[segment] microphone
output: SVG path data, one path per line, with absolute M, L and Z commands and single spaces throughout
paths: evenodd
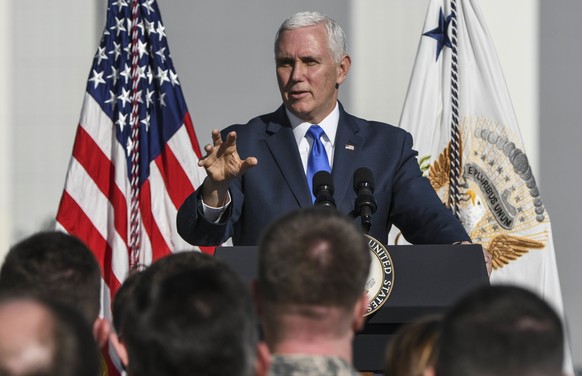
M 315 198 L 314 206 L 328 207 L 335 209 L 336 207 L 335 201 L 333 197 L 334 189 L 333 180 L 331 174 L 325 170 L 321 170 L 316 173 L 313 177 L 313 183 L 312 185 Z
M 375 187 L 373 174 L 371 170 L 365 167 L 361 167 L 356 170 L 354 174 L 354 184 L 353 188 L 357 195 L 355 203 L 355 212 L 360 215 L 362 225 L 366 232 L 368 232 L 372 224 L 372 215 L 377 209 L 377 205 L 373 195 Z

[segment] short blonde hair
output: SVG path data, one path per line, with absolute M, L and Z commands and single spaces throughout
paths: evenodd
M 438 352 L 437 349 L 437 344 L 440 332 L 440 326 L 441 320 L 439 315 L 424 317 L 400 327 L 395 336 L 389 344 L 387 348 L 385 362 L 385 376 L 422 376 L 426 368 L 435 366 Z

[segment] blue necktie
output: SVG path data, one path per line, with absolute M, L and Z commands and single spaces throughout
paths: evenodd
M 331 173 L 331 169 L 325 148 L 320 139 L 321 136 L 324 132 L 320 126 L 316 125 L 312 125 L 305 134 L 312 138 L 313 142 L 309 156 L 307 166 L 307 181 L 312 197 L 312 201 L 315 202 L 315 197 L 313 194 L 313 176 L 319 171 L 324 170 Z

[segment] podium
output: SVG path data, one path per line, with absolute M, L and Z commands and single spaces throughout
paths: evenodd
M 481 246 L 477 244 L 468 245 L 403 245 L 387 247 L 393 264 L 394 282 L 391 294 L 382 307 L 367 317 L 364 329 L 356 334 L 354 342 L 354 363 L 355 369 L 381 373 L 384 367 L 385 351 L 391 338 L 400 326 L 428 314 L 442 313 L 464 294 L 477 287 L 489 284 Z M 255 279 L 257 272 L 257 249 L 253 246 L 240 246 L 236 247 L 220 247 L 216 249 L 215 256 L 227 263 L 249 284 Z

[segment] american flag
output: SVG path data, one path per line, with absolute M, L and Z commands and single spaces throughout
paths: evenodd
M 188 195 L 201 183 L 206 173 L 196 165 L 201 154 L 192 123 L 170 55 L 164 26 L 155 0 L 109 0 L 106 25 L 90 71 L 78 128 L 64 188 L 56 219 L 58 228 L 83 240 L 92 250 L 101 266 L 103 275 L 102 316 L 109 318 L 111 300 L 130 269 L 147 264 L 172 252 L 198 249 L 184 242 L 175 230 L 177 209 Z

